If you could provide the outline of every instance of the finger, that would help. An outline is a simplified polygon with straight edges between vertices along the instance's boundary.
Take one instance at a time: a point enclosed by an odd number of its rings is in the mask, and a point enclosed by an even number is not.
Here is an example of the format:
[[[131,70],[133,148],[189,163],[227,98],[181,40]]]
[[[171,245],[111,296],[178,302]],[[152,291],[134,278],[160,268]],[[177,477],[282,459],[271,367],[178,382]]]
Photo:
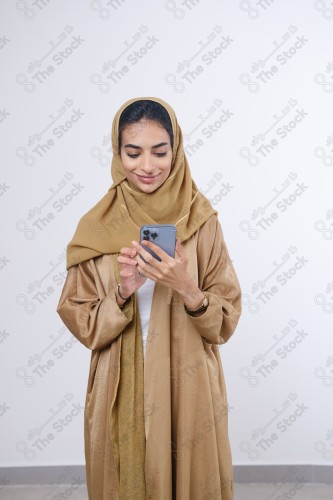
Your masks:
[[[148,264],[154,267],[157,261],[144,247],[140,245],[136,242],[132,241],[133,244],[137,250],[138,254],[136,257],[137,262],[141,264],[142,263],[143,263],[142,257]]]
[[[183,256],[185,253],[185,251],[182,245],[181,246],[180,238],[176,238],[176,251],[179,256]]]
[[[139,276],[143,278],[146,278],[148,276],[148,272],[143,269],[139,264],[137,268],[138,274]]]
[[[137,268],[136,268],[138,272],[147,275],[150,271],[152,268],[152,267],[149,263],[145,263],[140,256],[139,254],[136,258]]]
[[[142,240],[143,247],[147,247],[154,251],[157,256],[164,262],[166,263],[171,260],[171,257],[162,249],[159,246],[152,242],[147,240]],[[156,259],[152,256],[151,256],[154,260],[156,263]],[[149,255],[152,255],[148,252],[145,252]],[[141,246],[139,250],[142,248]],[[143,255],[144,257],[145,259],[145,255]]]
[[[135,248],[123,247],[120,250],[120,254],[127,256],[133,257],[137,254],[137,250]]]
[[[119,273],[120,277],[123,278],[128,278],[134,275],[133,274],[132,272],[127,272],[123,270],[122,269]]]
[[[148,263],[145,263],[140,256],[141,255],[139,255],[135,258],[139,260],[137,263],[137,268],[138,273],[140,276],[144,275],[144,277],[148,277],[152,279],[155,275],[156,274],[156,270],[153,266]],[[155,258],[154,260],[157,262]]]
[[[136,259],[127,257],[119,256],[118,255],[117,260],[118,262],[124,264],[133,265],[137,265]]]

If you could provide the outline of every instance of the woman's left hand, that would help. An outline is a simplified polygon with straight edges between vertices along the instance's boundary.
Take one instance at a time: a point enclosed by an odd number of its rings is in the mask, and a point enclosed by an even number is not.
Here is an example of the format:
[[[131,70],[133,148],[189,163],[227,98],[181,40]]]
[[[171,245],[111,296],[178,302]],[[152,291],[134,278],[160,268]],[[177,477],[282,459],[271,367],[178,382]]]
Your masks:
[[[187,271],[188,258],[182,245],[179,238],[176,237],[175,258],[170,257],[165,251],[152,242],[145,240],[142,241],[142,246],[133,240],[132,245],[138,252],[135,258],[138,262],[137,267],[138,271],[149,278],[177,291],[183,290],[185,287],[187,282],[191,279]],[[161,260],[161,263],[155,258],[144,248],[145,246],[151,249],[158,255]],[[144,262],[139,254],[140,253],[147,263]]]

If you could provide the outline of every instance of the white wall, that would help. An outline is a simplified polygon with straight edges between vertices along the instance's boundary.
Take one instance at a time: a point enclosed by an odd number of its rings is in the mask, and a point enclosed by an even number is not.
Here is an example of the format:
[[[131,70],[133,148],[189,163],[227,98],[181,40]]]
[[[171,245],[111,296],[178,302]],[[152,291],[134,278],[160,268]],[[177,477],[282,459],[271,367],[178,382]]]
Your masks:
[[[80,217],[104,195],[112,183],[111,170],[110,130],[115,111],[129,98],[141,96],[160,96],[174,107],[185,138],[187,156],[195,181],[217,209],[226,240],[244,294],[243,314],[234,336],[220,349],[230,405],[230,435],[234,464],[332,464],[333,345],[332,340],[333,299],[332,251],[333,245],[332,75],[333,9],[313,1],[238,1],[111,2],[27,0],[25,10],[22,2],[0,2],[1,72],[0,127],[2,236],[1,241],[2,322],[0,331],[1,375],[1,466],[84,464],[83,429],[83,408],[91,353],[71,336],[55,311],[65,277],[65,250]],[[68,418],[75,405],[78,414]],[[148,39],[153,40],[150,48],[144,49]],[[223,39],[226,48],[218,49]]]

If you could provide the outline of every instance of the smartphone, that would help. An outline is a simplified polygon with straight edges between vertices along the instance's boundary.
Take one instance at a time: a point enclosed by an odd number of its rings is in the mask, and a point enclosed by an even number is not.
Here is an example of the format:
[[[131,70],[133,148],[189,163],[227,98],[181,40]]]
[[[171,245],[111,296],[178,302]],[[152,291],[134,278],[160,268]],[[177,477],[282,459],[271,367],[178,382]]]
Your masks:
[[[171,224],[157,224],[153,225],[142,225],[140,228],[140,244],[142,240],[147,240],[153,242],[163,250],[170,256],[174,258],[175,254],[176,236],[176,226]],[[161,259],[154,251],[147,247],[145,248],[153,257],[159,261],[161,261]],[[140,253],[140,257],[147,263],[144,258],[143,258]]]

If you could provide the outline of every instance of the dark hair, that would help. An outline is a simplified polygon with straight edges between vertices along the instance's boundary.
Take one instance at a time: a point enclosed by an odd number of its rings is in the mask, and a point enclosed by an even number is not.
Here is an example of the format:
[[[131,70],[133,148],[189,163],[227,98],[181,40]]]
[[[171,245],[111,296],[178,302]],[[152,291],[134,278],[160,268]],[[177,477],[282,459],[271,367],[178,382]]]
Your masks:
[[[129,125],[138,122],[143,119],[159,123],[167,132],[170,138],[171,146],[173,150],[173,132],[170,117],[166,109],[158,102],[150,100],[137,100],[126,107],[122,112],[119,119],[118,148],[119,153],[120,155],[122,131]]]

